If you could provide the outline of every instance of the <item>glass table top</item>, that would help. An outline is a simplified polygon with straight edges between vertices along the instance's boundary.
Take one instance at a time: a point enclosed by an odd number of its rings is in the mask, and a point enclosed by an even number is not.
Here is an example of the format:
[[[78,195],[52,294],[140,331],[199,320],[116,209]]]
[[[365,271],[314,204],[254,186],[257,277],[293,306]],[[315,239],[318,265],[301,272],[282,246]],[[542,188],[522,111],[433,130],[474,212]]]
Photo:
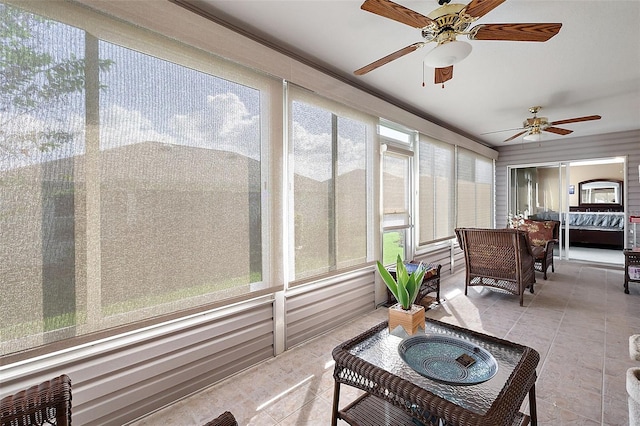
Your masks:
[[[402,359],[398,349],[400,344],[408,336],[401,327],[390,333],[387,326],[383,327],[377,332],[358,342],[354,342],[353,346],[345,348],[349,353],[371,364],[410,382],[448,401],[479,414],[483,414],[487,412],[507,383],[509,378],[516,368],[529,348],[509,342],[494,339],[436,321],[427,319],[425,333],[427,335],[435,334],[465,340],[472,346],[477,346],[485,350],[493,356],[497,365],[497,372],[488,380],[478,384],[466,385],[450,384],[430,379],[418,373]]]

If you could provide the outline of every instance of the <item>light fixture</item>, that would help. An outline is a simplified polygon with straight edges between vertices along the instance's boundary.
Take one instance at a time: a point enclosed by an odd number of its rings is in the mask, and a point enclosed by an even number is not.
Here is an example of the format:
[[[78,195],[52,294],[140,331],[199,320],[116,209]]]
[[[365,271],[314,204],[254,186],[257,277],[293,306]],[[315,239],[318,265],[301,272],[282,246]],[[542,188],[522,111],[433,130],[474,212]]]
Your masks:
[[[543,136],[540,130],[541,129],[532,129],[532,131],[528,134],[523,137],[523,140],[530,142],[538,142],[542,140]]]
[[[440,42],[435,48],[428,52],[424,59],[424,64],[432,68],[442,68],[450,66],[457,63],[467,57],[471,53],[472,47],[470,44],[463,41],[454,40]]]

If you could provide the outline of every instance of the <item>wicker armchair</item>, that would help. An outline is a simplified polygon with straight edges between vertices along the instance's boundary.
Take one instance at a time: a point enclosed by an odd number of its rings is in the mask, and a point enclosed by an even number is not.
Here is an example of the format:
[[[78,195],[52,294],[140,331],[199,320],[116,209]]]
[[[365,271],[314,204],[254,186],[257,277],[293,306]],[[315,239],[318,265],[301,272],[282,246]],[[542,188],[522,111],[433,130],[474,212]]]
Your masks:
[[[69,377],[64,375],[55,378],[9,396],[4,397],[0,402],[0,426],[17,426],[50,425],[67,426],[71,424],[71,383]]]
[[[527,232],[532,248],[535,260],[535,269],[543,274],[544,280],[547,280],[547,271],[550,265],[553,273],[555,272],[553,252],[555,245],[559,243],[558,236],[560,222],[554,220],[538,221],[539,220],[523,219],[518,228]]]
[[[520,306],[523,306],[523,299],[524,291],[527,287],[533,294],[535,279],[534,265],[535,259],[526,232],[515,229],[495,229],[457,228],[455,232],[460,246],[464,252],[466,267],[465,296],[469,286],[490,286],[520,296]]]
[[[204,426],[239,426],[233,414],[228,411],[224,411],[221,415],[205,424]]]

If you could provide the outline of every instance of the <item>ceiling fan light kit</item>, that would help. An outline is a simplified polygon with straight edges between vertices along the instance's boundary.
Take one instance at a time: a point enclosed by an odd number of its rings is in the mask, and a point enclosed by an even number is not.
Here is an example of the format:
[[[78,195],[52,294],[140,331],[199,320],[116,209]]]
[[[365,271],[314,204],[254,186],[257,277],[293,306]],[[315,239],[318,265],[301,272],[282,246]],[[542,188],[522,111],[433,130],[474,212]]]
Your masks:
[[[469,29],[470,25],[507,0],[472,0],[467,4],[448,4],[450,0],[439,0],[440,7],[434,10],[426,16],[389,0],[364,0],[361,9],[421,30],[423,41],[414,43],[375,61],[355,71],[354,75],[363,75],[412,52],[431,42],[436,42],[437,46],[428,53],[424,59],[424,64],[435,69],[434,83],[439,84],[449,80],[453,77],[453,65],[467,57],[473,49],[469,43],[456,40],[457,35],[465,35],[471,40],[488,40],[544,42],[559,33],[562,23],[482,24]]]
[[[472,52],[472,47],[468,42],[454,40],[450,41],[444,42],[436,46],[435,48],[428,52],[424,59],[424,64],[432,68],[441,68],[450,66],[455,64],[466,58]]]
[[[530,142],[537,142],[541,141],[543,138],[543,136],[539,129],[537,132],[532,132],[528,134],[523,137],[523,140]]]

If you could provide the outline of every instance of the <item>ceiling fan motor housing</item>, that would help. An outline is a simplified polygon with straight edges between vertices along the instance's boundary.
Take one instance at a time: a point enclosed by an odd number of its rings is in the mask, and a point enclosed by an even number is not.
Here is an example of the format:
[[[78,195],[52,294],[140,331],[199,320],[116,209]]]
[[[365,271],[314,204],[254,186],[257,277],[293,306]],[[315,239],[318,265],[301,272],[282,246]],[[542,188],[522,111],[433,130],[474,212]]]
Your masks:
[[[459,13],[467,6],[460,4],[447,4],[427,14],[427,17],[433,20],[435,23],[422,29],[422,37],[427,41],[431,41],[435,40],[439,42],[455,40],[457,33],[462,33],[467,30],[473,20]]]

